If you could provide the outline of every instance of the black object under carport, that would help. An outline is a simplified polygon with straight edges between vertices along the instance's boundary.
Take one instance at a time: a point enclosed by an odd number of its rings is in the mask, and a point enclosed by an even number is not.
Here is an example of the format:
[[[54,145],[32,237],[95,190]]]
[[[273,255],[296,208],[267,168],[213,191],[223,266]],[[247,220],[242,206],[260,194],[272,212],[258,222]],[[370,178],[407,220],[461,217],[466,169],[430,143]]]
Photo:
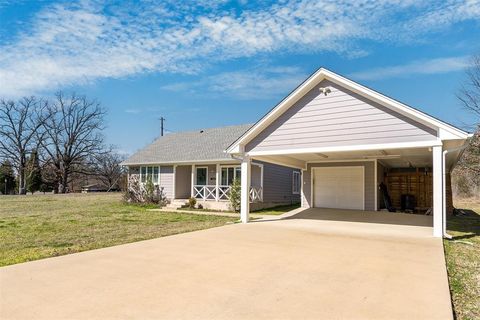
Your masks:
[[[385,207],[386,207],[389,212],[396,212],[396,208],[394,207],[393,207],[391,199],[388,193],[388,191],[386,186],[382,181],[379,186],[380,191],[381,191]]]

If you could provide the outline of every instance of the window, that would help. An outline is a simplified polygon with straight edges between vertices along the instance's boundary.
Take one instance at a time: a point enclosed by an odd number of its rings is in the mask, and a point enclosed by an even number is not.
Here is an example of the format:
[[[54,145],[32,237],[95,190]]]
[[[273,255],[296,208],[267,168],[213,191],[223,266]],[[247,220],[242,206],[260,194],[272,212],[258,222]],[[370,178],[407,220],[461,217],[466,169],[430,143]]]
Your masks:
[[[221,172],[221,185],[223,186],[227,186],[232,185],[234,179],[236,179],[240,180],[241,178],[241,168],[238,166],[234,167],[222,167]]]
[[[196,170],[196,185],[203,185],[201,186],[207,185],[208,175],[208,168],[206,167],[197,167]]]
[[[298,171],[293,171],[292,188],[292,193],[295,194],[299,194],[301,189],[301,173]]]
[[[141,167],[140,174],[140,183],[146,183],[150,177],[151,181],[155,184],[159,184],[159,168],[158,166],[152,167],[154,166],[151,166],[147,167]]]

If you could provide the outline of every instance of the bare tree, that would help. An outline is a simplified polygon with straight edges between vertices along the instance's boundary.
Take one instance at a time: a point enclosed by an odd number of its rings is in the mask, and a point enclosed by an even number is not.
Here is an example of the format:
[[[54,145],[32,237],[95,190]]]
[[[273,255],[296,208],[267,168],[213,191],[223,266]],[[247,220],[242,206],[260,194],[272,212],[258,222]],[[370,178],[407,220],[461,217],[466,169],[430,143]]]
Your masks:
[[[26,193],[25,178],[25,172],[27,160],[27,155],[38,148],[38,138],[42,139],[43,133],[41,133],[42,119],[49,118],[41,116],[42,112],[47,108],[47,103],[34,97],[22,98],[18,102],[10,101],[0,100],[0,157],[8,160],[12,163],[18,174],[18,191],[21,195]]]
[[[469,145],[463,154],[456,169],[457,189],[462,189],[464,194],[473,194],[480,190],[480,54],[473,57],[471,66],[466,70],[467,79],[461,88],[457,96],[464,108],[470,112],[474,117],[474,126],[476,131],[472,138],[470,138]]]
[[[93,164],[93,171],[95,176],[110,190],[118,185],[120,180],[124,174],[124,170],[120,164],[124,159],[125,161],[125,156],[117,153],[112,147],[104,152],[94,157]]]
[[[480,53],[472,58],[472,65],[468,68],[466,72],[467,76],[467,81],[464,83],[457,96],[463,106],[475,116],[477,117],[476,122],[477,125],[480,124]]]
[[[48,157],[48,162],[55,168],[57,185],[56,190],[61,193],[65,193],[70,174],[75,173],[77,168],[80,168],[91,156],[101,153],[104,139],[101,132],[104,128],[104,117],[106,113],[97,101],[89,100],[84,96],[80,96],[73,94],[67,98],[62,92],[56,94],[54,101],[49,105],[47,115],[42,123],[45,130],[45,139],[42,140],[42,145]]]

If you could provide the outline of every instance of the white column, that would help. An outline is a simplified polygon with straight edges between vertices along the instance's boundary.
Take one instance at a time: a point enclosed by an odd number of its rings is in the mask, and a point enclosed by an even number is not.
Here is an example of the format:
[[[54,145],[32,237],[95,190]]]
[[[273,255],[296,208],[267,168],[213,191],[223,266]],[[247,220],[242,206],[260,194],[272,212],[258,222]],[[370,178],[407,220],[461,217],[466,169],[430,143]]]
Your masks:
[[[442,150],[442,146],[432,146],[433,168],[433,219],[433,237],[442,237],[443,235],[442,229],[443,209],[443,196],[442,189],[443,183],[443,179]]]
[[[192,165],[191,168],[191,197],[194,197],[194,193],[195,177],[195,165]]]
[[[173,168],[173,187],[172,185],[173,193],[172,199],[173,201],[176,197],[176,171],[177,165],[174,165]]]
[[[251,168],[251,161],[249,157],[245,156],[241,164],[241,213],[241,219],[242,223],[247,223],[249,219],[250,201],[250,195],[249,197],[250,190]]]
[[[218,164],[216,164],[216,184],[215,193],[216,201],[219,201],[219,189],[220,173],[220,165]]]

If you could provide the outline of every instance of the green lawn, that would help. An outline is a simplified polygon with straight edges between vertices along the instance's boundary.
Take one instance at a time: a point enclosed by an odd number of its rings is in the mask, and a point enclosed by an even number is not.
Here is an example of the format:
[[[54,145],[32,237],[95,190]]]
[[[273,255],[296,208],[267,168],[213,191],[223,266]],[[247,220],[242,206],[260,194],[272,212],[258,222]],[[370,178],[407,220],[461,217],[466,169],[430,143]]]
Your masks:
[[[257,214],[264,215],[280,215],[289,211],[296,209],[300,207],[300,204],[295,204],[291,205],[286,205],[278,206],[270,208],[258,210],[251,213]]]
[[[480,200],[467,199],[455,201],[455,207],[461,209],[467,209],[465,215],[450,217],[447,222],[447,232],[454,237],[452,240],[444,240],[448,272],[453,303],[456,315],[458,320],[476,319],[480,319]]]
[[[237,219],[229,217],[162,212],[150,212],[144,207],[122,204],[120,194],[104,194],[35,195],[19,196],[0,196],[0,266],[99,248],[208,228],[224,225]]]

